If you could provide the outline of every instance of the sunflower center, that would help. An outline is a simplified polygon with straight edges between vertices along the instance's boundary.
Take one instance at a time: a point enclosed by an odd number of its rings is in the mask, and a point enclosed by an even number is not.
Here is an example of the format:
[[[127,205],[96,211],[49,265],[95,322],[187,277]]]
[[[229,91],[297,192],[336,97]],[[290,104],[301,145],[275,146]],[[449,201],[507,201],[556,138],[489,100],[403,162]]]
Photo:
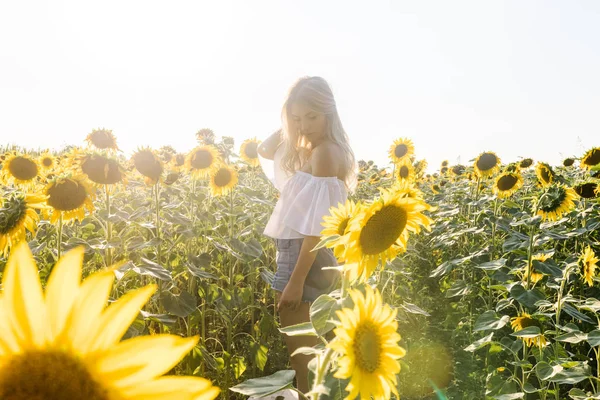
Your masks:
[[[522,330],[528,327],[533,326],[538,326],[537,321],[532,318],[525,316],[521,316],[516,319],[514,324],[514,328],[518,328],[518,330]]]
[[[518,179],[514,175],[510,174],[506,174],[499,178],[497,185],[497,188],[502,191],[507,191],[513,188],[516,183],[517,183]]]
[[[381,253],[391,247],[401,235],[407,223],[407,212],[401,207],[393,205],[387,205],[372,215],[361,230],[360,237],[360,243],[363,253],[369,255],[373,255]]]
[[[532,159],[528,158],[521,160],[520,166],[523,168],[526,168],[532,165],[533,161]]]
[[[258,145],[258,143],[254,142],[248,142],[245,148],[245,153],[247,157],[253,159],[258,157],[257,149]]]
[[[0,210],[0,234],[4,235],[7,234],[20,223],[26,214],[27,205],[24,198],[15,196],[11,196],[6,199]]]
[[[346,228],[350,219],[349,217],[341,221],[341,222],[338,226],[338,235],[343,236],[345,233]]]
[[[381,343],[380,338],[377,332],[377,328],[371,321],[367,321],[360,324],[356,329],[355,337],[353,343],[353,348],[356,359],[356,365],[363,370],[372,373],[376,371],[380,364]]]
[[[56,210],[63,211],[69,211],[77,209],[83,205],[87,198],[87,193],[85,187],[72,179],[64,179],[56,182],[48,188],[47,192],[48,198],[47,203]]]
[[[191,166],[195,169],[205,169],[211,166],[213,161],[212,153],[206,150],[198,150],[193,154],[191,161]]]
[[[54,351],[31,351],[14,356],[9,360],[5,361],[0,369],[0,397],[4,400],[69,400],[74,399],[105,400],[109,399],[109,392],[96,382],[83,364],[72,356],[62,352]]]
[[[494,154],[488,153],[483,153],[478,159],[476,164],[478,169],[482,171],[486,171],[491,169],[495,167],[497,163],[498,159],[497,158]]]
[[[31,160],[21,156],[19,156],[12,159],[9,165],[9,170],[12,176],[19,180],[28,181],[36,177],[38,173],[38,168],[36,164]]]
[[[175,158],[175,162],[176,166],[180,166],[184,165],[185,161],[185,157],[181,154],[177,154]]]
[[[541,176],[544,181],[544,182],[548,183],[551,181],[552,177],[552,175],[549,169],[542,167],[541,170]]]
[[[394,152],[396,157],[399,158],[403,157],[407,154],[408,150],[408,149],[407,145],[403,144],[400,144],[396,146]]]
[[[600,163],[600,150],[596,149],[592,149],[586,157],[584,158],[583,163],[587,165],[593,166],[599,163]]]
[[[135,167],[141,174],[154,180],[158,179],[162,173],[162,166],[151,151],[142,150],[134,155],[134,163]]]
[[[218,171],[215,175],[214,180],[214,184],[219,187],[223,187],[228,185],[231,182],[232,176],[231,172],[227,169],[226,168],[222,168],[218,170]]]
[[[114,184],[119,182],[122,178],[117,162],[102,156],[89,156],[83,161],[81,165],[82,170],[88,177],[92,181],[98,184]]]
[[[585,198],[592,198],[596,197],[596,193],[595,192],[598,184],[591,182],[588,183],[585,183],[574,187],[574,189],[579,196]]]
[[[560,208],[567,196],[567,193],[562,188],[558,188],[555,192],[548,192],[540,198],[540,210],[547,213],[554,211]]]
[[[399,176],[403,179],[407,179],[409,176],[409,168],[406,166],[402,166],[399,170]]]
[[[52,164],[52,159],[49,157],[44,157],[42,160],[42,165],[45,167],[50,167]]]

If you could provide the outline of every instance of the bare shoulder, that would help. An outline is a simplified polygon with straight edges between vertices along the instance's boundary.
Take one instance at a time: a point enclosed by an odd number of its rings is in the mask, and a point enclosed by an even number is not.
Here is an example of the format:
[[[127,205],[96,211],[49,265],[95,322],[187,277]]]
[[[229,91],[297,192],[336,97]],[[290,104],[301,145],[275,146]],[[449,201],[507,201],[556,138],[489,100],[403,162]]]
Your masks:
[[[333,176],[342,177],[345,173],[345,159],[343,149],[338,144],[331,142],[326,142],[318,146],[313,150],[311,158],[311,164],[312,174],[315,176],[324,177]]]

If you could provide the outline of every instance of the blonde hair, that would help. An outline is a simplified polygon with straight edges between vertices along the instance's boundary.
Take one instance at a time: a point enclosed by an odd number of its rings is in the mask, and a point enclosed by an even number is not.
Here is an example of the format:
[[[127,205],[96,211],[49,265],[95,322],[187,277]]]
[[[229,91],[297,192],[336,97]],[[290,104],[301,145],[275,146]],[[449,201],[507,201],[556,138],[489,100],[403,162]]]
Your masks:
[[[331,88],[327,82],[321,77],[302,77],[291,87],[282,109],[282,128],[284,143],[284,151],[281,164],[283,169],[292,174],[299,169],[308,159],[308,155],[312,149],[309,141],[296,130],[290,129],[291,109],[292,104],[298,101],[304,102],[309,108],[326,116],[327,124],[325,136],[329,140],[337,144],[344,150],[346,166],[348,169],[344,180],[347,189],[352,191],[356,186],[356,160],[349,143],[349,139],[342,125]]]

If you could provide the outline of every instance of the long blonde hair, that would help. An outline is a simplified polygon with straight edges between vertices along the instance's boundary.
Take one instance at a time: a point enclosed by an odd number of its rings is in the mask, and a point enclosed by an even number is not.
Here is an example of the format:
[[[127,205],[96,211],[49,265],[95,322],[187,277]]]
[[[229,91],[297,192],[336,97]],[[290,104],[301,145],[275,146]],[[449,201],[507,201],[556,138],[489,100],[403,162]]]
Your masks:
[[[290,129],[291,109],[292,104],[298,101],[302,101],[310,108],[316,112],[323,113],[327,119],[326,138],[342,147],[345,156],[346,166],[348,170],[344,178],[347,189],[352,191],[356,186],[356,162],[354,154],[349,143],[349,139],[342,125],[332,91],[329,85],[322,77],[314,77],[302,77],[291,87],[282,109],[282,127],[284,143],[284,151],[281,164],[283,169],[291,174],[298,170],[308,159],[308,155],[312,149],[309,141],[296,130]]]

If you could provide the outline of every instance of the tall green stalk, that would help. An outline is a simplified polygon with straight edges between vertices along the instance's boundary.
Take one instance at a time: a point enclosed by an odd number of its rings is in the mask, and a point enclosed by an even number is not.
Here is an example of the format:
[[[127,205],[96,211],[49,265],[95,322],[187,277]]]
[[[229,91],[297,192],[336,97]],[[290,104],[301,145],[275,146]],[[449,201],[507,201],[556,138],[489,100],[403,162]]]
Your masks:
[[[108,267],[113,264],[112,257],[112,248],[110,248],[110,243],[112,239],[112,223],[110,220],[111,211],[110,194],[109,190],[108,185],[104,185],[105,190],[106,206],[107,211],[106,240],[107,247],[106,250],[106,263]]]

